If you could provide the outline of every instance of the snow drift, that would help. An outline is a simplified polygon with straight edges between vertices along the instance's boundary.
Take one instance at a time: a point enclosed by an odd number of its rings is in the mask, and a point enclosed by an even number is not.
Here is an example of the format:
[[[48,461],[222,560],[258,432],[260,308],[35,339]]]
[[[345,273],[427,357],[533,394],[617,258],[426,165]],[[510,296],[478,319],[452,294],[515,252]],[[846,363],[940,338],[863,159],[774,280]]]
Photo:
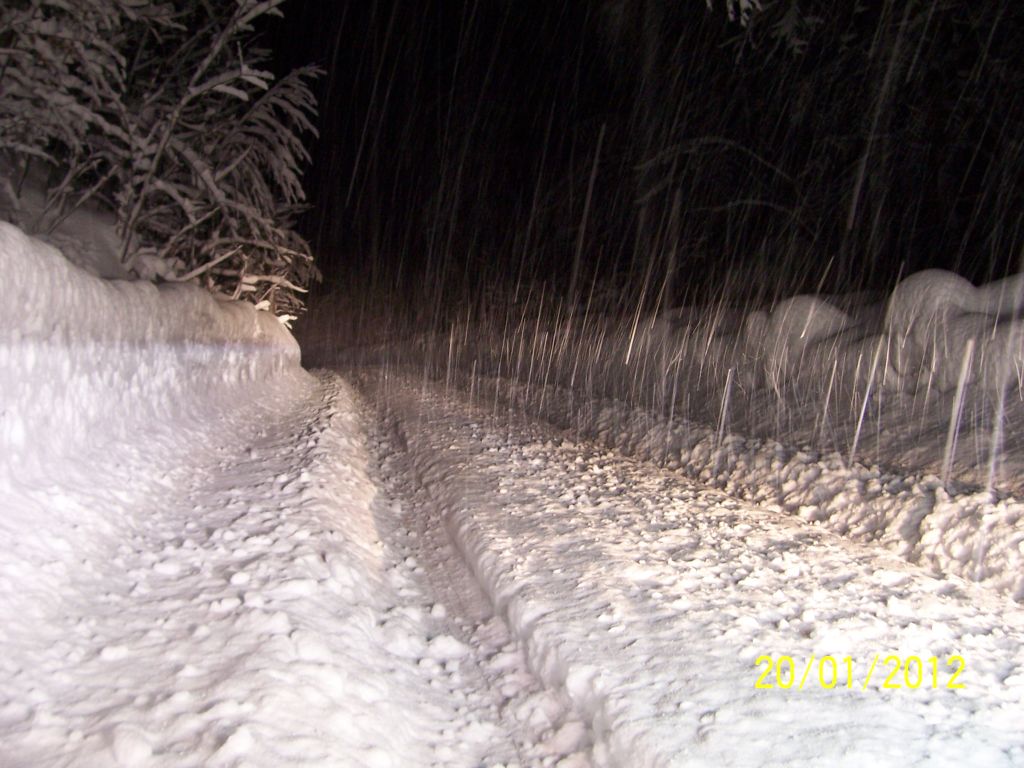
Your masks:
[[[171,420],[194,409],[197,397],[219,399],[230,396],[231,387],[266,380],[288,369],[297,369],[300,357],[298,344],[273,316],[236,302],[221,301],[196,286],[102,280],[69,263],[57,249],[26,235],[13,226],[0,221],[0,268],[6,279],[6,293],[0,308],[0,391],[4,392],[0,417],[0,453],[19,475],[40,476],[60,456],[102,449],[104,441],[126,439],[132,431],[144,433],[147,420]]]

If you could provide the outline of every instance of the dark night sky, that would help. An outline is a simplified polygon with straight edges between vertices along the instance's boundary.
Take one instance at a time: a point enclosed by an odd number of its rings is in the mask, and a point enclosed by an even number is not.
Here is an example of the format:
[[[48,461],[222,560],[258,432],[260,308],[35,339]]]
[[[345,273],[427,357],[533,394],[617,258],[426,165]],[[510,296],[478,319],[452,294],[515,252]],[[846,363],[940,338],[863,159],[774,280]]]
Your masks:
[[[330,70],[321,82],[321,132],[307,186],[317,209],[305,223],[327,273],[339,266],[371,268],[370,260],[394,260],[396,250],[413,262],[426,264],[425,248],[443,249],[453,216],[470,219],[461,229],[490,228],[484,239],[499,248],[518,214],[530,206],[542,164],[552,185],[576,152],[592,152],[592,146],[580,146],[600,124],[602,113],[611,110],[615,86],[592,13],[581,4],[537,3],[525,14],[523,3],[469,1],[409,3],[371,2],[286,4],[286,18],[271,39],[285,68],[313,60]],[[463,243],[474,234],[461,230],[453,235]],[[473,212],[465,218],[463,210],[472,202]]]
[[[727,274],[740,283],[763,282],[774,269],[780,290],[880,286],[901,273],[934,265],[955,269],[977,280],[1015,268],[1020,246],[1022,101],[1018,90],[1021,13],[1006,2],[991,4],[991,13],[948,0],[938,16],[911,15],[900,2],[867,3],[859,14],[850,3],[802,3],[825,17],[798,56],[777,35],[781,3],[748,33],[696,0],[639,0],[524,2],[509,0],[337,0],[289,1],[267,35],[282,70],[312,61],[329,70],[320,82],[321,134],[306,183],[314,208],[302,223],[329,284],[342,280],[474,285],[526,276],[568,286],[575,254],[580,253],[580,280],[619,284],[670,275],[674,288],[713,284]],[[601,151],[590,202],[586,199],[599,143]]]

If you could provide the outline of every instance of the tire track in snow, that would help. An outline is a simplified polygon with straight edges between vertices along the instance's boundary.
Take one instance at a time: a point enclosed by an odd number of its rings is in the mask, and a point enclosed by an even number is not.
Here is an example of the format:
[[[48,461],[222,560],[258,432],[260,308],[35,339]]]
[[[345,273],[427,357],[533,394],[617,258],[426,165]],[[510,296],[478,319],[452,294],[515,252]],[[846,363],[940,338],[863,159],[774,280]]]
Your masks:
[[[453,541],[443,509],[424,476],[432,471],[422,461],[414,426],[409,434],[399,416],[384,410],[380,414],[375,441],[380,476],[391,500],[378,522],[384,539],[394,548],[411,581],[418,582],[438,628],[434,643],[450,637],[455,646],[466,650],[451,666],[457,669],[459,688],[451,691],[460,708],[473,710],[480,723],[494,724],[501,730],[492,737],[485,764],[489,766],[559,766],[563,768],[585,768],[590,765],[588,736],[562,691],[546,689],[530,671],[522,649],[501,617],[496,616],[488,600]],[[480,724],[470,728],[469,740],[478,737]]]

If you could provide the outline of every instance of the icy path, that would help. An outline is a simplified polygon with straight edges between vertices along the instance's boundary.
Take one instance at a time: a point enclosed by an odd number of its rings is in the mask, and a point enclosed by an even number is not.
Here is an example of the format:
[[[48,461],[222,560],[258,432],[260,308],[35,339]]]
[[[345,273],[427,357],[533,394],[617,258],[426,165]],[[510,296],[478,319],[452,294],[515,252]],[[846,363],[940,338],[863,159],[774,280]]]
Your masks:
[[[590,747],[593,764],[626,766],[699,765],[1024,765],[1024,610],[959,580],[940,581],[899,559],[791,517],[763,511],[639,461],[564,440],[548,428],[493,416],[412,382],[368,377],[365,384],[392,415],[394,439],[487,593],[524,648],[532,669],[552,691],[565,692],[586,728],[574,737]],[[790,689],[758,689],[756,659],[761,655],[794,659],[796,680]],[[897,662],[887,656],[938,658],[934,683],[929,666],[916,690],[908,690],[904,669],[888,678]],[[838,662],[835,689],[825,690],[819,681],[822,669],[818,660],[831,654]],[[962,690],[946,689],[954,670],[945,663],[951,654],[963,657]],[[884,689],[887,680],[903,689]]]
[[[421,585],[410,536],[401,526],[402,505],[381,492],[359,403],[338,379],[301,376],[241,401],[219,424],[156,425],[137,446],[111,446],[104,460],[47,484],[0,489],[17,504],[0,519],[0,646],[0,766],[427,766],[492,765],[540,754],[517,742],[548,729],[563,711],[557,699],[540,693],[500,622],[490,617],[482,599],[457,621]],[[499,703],[517,704],[504,723]]]

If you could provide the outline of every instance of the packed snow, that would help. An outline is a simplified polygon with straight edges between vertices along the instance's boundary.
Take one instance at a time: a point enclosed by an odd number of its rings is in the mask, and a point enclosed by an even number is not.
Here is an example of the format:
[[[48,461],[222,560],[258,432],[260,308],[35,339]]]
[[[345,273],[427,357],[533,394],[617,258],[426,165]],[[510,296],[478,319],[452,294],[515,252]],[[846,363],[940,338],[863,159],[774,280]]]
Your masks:
[[[0,764],[16,766],[109,765],[327,766],[1024,765],[1024,623],[1020,505],[1010,493],[859,462],[847,452],[799,451],[735,430],[754,423],[729,397],[708,401],[708,424],[612,396],[582,367],[574,388],[545,366],[563,353],[552,344],[526,359],[537,378],[492,357],[469,369],[467,356],[437,368],[392,364],[307,373],[293,337],[271,315],[185,287],[109,281],[72,265],[54,248],[0,223],[0,265],[9,281],[0,320]],[[850,376],[829,390],[829,376],[811,381],[819,397],[843,388],[853,405],[866,388],[914,398],[926,370],[931,402],[971,408],[967,387],[996,403],[1013,391],[1019,346],[1017,283],[975,288],[933,273],[905,286],[874,325],[861,308],[805,296],[738,318],[706,346],[707,356],[734,354],[719,380],[788,398],[792,379],[851,363]],[[671,322],[627,330],[608,347],[646,362],[650,333],[680,339]],[[446,355],[465,353],[452,332]]]

